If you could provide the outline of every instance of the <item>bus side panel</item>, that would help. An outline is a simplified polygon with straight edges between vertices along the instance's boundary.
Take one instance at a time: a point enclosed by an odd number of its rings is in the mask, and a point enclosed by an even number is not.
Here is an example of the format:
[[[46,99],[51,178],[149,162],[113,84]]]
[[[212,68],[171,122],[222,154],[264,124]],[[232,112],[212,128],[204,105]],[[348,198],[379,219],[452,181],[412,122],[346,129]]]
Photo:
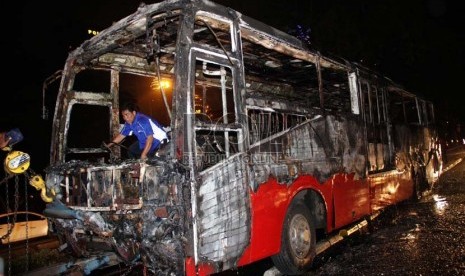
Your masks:
[[[402,171],[396,170],[374,174],[369,176],[371,196],[371,208],[372,212],[375,212],[390,205],[392,205],[410,198],[413,192],[413,187],[412,176],[410,170],[406,169]]]
[[[281,234],[285,214],[295,192],[299,190],[300,185],[307,188],[313,187],[322,195],[326,210],[325,218],[318,219],[317,227],[328,232],[332,231],[334,227],[332,192],[333,176],[344,169],[353,170],[358,179],[363,177],[366,162],[363,150],[363,142],[357,137],[349,137],[348,129],[353,129],[355,123],[349,123],[343,118],[333,116],[317,117],[301,123],[290,130],[279,133],[253,146],[250,151],[254,180],[257,185],[257,193],[252,196],[252,243],[240,264],[277,254],[280,248]],[[352,201],[342,198],[337,203],[356,213],[356,218],[368,213],[369,204],[368,190],[365,182],[365,186],[361,188],[353,184],[345,185],[341,182],[342,194],[347,193],[346,189],[352,185],[351,197],[365,194],[360,201]],[[361,158],[360,166],[354,164]],[[307,177],[313,180],[302,181]],[[247,262],[246,258],[251,258]]]
[[[199,176],[199,187],[197,191],[197,201],[198,211],[197,215],[198,247],[198,251],[199,259],[222,263],[222,269],[227,269],[233,267],[236,261],[249,243],[250,228],[249,224],[250,204],[246,180],[245,168],[242,154],[237,154],[216,165],[205,170]]]
[[[280,250],[281,242],[282,228],[287,210],[293,199],[300,191],[311,189],[316,190],[322,197],[325,203],[326,212],[321,212],[328,214],[328,219],[332,221],[332,205],[327,203],[331,201],[331,182],[321,184],[313,177],[308,175],[299,177],[290,186],[285,183],[280,183],[271,176],[267,182],[262,184],[255,193],[251,191],[252,219],[251,223],[252,227],[250,244],[237,265],[242,266],[267,257],[277,254]]]
[[[281,228],[288,205],[289,193],[286,185],[280,185],[275,178],[270,178],[266,183],[261,185],[255,194],[251,192],[252,219],[251,222],[251,237],[250,244],[239,263],[240,265],[244,265],[278,253],[280,249],[280,242]]]

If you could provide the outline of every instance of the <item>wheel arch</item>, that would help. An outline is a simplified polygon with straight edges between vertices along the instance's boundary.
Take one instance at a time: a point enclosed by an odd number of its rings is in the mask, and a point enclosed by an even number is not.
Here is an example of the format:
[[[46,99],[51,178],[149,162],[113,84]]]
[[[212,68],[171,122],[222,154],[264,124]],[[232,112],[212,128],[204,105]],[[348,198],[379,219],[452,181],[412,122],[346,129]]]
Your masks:
[[[324,200],[321,194],[317,191],[313,189],[304,189],[306,190],[299,191],[293,198],[290,203],[288,208],[294,204],[301,203],[305,205],[310,211],[317,232],[326,232],[327,220],[327,211],[328,213],[327,205]]]
[[[287,206],[286,216],[281,235],[281,244],[279,253],[272,256],[272,260],[276,268],[284,275],[302,275],[312,267],[316,253],[316,244],[319,233],[325,229],[326,223],[326,210],[323,198],[316,190],[310,188],[301,190],[294,195]]]

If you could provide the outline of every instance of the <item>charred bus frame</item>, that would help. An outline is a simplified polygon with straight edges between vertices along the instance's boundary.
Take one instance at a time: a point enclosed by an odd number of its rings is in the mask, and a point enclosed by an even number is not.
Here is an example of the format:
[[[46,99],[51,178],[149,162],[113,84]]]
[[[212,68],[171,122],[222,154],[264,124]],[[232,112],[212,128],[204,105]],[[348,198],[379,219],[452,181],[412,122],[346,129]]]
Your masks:
[[[298,274],[308,270],[322,243],[338,230],[354,225],[385,207],[420,194],[434,183],[441,171],[441,161],[434,124],[434,111],[432,103],[418,97],[387,78],[364,67],[337,57],[330,57],[308,48],[298,39],[226,7],[207,1],[170,1],[140,6],[136,12],[122,19],[70,52],[63,71],[54,113],[50,163],[46,175],[47,190],[55,195],[55,201],[47,206],[45,214],[54,221],[55,228],[76,256],[87,256],[92,249],[86,241],[101,242],[103,250],[115,250],[122,260],[129,263],[140,258],[152,273],[163,275],[175,274],[204,275],[238,267],[269,257],[283,274]],[[133,92],[139,86],[148,87],[154,82],[163,97],[166,120],[171,128],[170,141],[152,160],[124,160],[120,149],[110,152],[100,145],[118,132],[121,123],[119,106],[121,101],[136,97],[143,104],[147,99]],[[170,91],[159,84],[168,78],[174,85]]]

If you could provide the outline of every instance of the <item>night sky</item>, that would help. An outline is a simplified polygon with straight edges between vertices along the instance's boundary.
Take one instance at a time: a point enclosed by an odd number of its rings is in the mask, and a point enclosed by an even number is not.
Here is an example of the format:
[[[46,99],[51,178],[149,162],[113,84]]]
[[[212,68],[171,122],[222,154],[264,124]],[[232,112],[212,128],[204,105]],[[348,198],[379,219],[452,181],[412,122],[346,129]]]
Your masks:
[[[464,62],[464,25],[460,18],[464,13],[464,8],[459,8],[461,1],[437,0],[418,0],[400,1],[389,0],[367,1],[356,0],[352,1],[290,0],[283,1],[257,0],[252,1],[218,0],[214,2],[223,4],[286,32],[306,35],[312,47],[322,52],[342,57],[350,61],[355,61],[380,72],[404,86],[408,90],[423,95],[434,102],[439,110],[440,121],[453,120],[465,122],[465,112],[459,99],[463,97],[461,82],[465,77]],[[73,49],[89,38],[88,29],[101,30],[136,10],[140,1],[116,0],[80,1],[70,0],[53,4],[47,1],[18,1],[14,5],[2,2],[2,11],[4,55],[3,72],[3,83],[1,107],[0,130],[6,130],[18,126],[26,138],[14,148],[31,153],[33,170],[42,171],[48,162],[50,145],[51,119],[45,121],[41,119],[43,81],[56,71],[62,69],[69,50]],[[144,1],[148,4],[160,1]],[[54,99],[48,99],[52,104]]]

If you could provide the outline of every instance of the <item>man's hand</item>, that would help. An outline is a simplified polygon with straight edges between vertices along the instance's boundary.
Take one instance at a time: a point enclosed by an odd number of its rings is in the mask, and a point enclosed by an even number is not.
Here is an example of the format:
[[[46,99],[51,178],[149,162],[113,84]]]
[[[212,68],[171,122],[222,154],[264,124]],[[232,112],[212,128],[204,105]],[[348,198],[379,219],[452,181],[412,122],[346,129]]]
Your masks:
[[[105,143],[107,142],[102,141],[102,148],[105,148],[107,151],[112,152],[112,151],[111,147],[115,145],[115,143],[113,142]]]

